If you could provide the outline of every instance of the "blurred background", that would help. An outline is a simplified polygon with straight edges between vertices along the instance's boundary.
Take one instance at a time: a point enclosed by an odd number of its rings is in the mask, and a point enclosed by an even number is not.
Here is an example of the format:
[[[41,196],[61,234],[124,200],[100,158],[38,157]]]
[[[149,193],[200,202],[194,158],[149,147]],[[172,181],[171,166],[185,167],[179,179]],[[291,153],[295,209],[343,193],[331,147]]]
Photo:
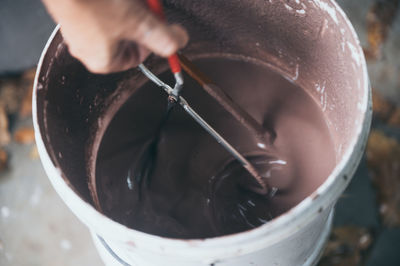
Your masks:
[[[31,117],[32,84],[35,72],[35,68],[42,50],[55,25],[43,7],[39,0],[0,0],[0,265],[13,266],[38,265],[42,266],[59,265],[63,266],[102,265],[91,241],[88,231],[66,207],[51,186],[42,168],[35,145]],[[367,59],[373,94],[374,113],[373,124],[365,155],[350,185],[337,204],[334,227],[319,266],[337,265],[342,266],[400,266],[400,4],[400,0],[339,0],[338,2],[347,14],[357,31]]]

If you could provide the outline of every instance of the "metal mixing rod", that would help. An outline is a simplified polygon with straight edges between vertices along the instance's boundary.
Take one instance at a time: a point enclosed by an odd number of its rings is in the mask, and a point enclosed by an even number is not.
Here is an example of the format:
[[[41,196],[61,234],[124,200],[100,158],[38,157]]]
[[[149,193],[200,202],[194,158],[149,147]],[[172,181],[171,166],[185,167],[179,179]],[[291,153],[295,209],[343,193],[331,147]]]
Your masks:
[[[168,57],[168,61],[170,68],[171,72],[174,74],[175,80],[175,85],[170,95],[173,95],[175,99],[178,99],[181,88],[182,90],[183,84],[183,78],[181,66],[179,60],[179,59],[176,53],[174,53]],[[160,0],[147,0],[147,4],[149,8],[160,20],[165,21],[166,21],[166,18],[164,13],[162,4],[161,4]]]
[[[146,67],[142,63],[138,67],[144,75],[148,78],[158,86],[165,90],[168,94],[175,102],[180,104],[187,113],[199,124],[220,144],[236,159],[240,162],[243,167],[258,181],[259,187],[252,188],[252,190],[258,193],[266,195],[270,192],[270,188],[260,175],[253,165],[241,154],[213,128],[196,112],[192,109],[188,103],[179,93],[183,86],[183,78],[177,79],[175,73],[176,82],[174,88],[165,83],[161,80],[153,73]]]
[[[142,63],[137,67],[152,81],[167,92],[169,96],[170,103],[174,104],[179,103],[190,116],[198,123],[213,137],[235,158],[239,161],[242,165],[256,180],[259,186],[250,188],[254,191],[261,194],[267,194],[271,192],[269,187],[252,164],[231,145],[200,116],[193,110],[184,98],[179,95],[184,83],[181,66],[177,53],[169,56],[168,61],[171,71],[174,75],[175,79],[175,84],[173,89],[167,84],[162,81],[147,68]],[[147,0],[148,6],[152,12],[158,16],[162,21],[166,21],[166,19],[161,2],[158,0]]]

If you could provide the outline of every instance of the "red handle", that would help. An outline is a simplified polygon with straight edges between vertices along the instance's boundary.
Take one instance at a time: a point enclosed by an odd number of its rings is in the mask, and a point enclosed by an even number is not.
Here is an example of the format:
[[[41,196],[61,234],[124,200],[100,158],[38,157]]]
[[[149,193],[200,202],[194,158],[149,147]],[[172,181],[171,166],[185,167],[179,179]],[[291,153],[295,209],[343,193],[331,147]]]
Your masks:
[[[165,20],[165,16],[163,10],[163,8],[159,0],[147,0],[147,3],[149,7],[153,12],[153,13],[157,15],[160,19]]]
[[[149,7],[153,12],[155,14],[162,20],[166,20],[162,5],[161,4],[159,0],[147,0],[147,3]],[[179,60],[176,54],[174,54],[168,57],[168,61],[170,66],[171,71],[175,74],[181,72],[181,67],[179,61]]]

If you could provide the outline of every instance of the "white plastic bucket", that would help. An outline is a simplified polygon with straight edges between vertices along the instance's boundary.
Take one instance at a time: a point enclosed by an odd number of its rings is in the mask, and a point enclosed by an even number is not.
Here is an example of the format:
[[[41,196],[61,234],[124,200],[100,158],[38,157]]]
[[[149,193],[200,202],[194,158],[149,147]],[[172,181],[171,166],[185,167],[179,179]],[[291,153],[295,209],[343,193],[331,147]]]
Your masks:
[[[104,77],[90,74],[69,54],[57,27],[47,43],[39,63],[33,94],[33,115],[36,139],[41,160],[51,182],[62,199],[82,222],[88,226],[101,256],[107,265],[209,265],[275,265],[286,266],[315,264],[329,233],[335,203],[351,179],[362,156],[369,130],[371,118],[371,96],[365,60],[355,32],[348,19],[336,3],[330,0],[270,1],[254,0],[244,7],[239,0],[225,1],[208,1],[201,2],[205,11],[198,16],[185,19],[188,4],[178,12],[169,11],[175,21],[181,22],[191,31],[202,30],[196,22],[209,19],[209,15],[222,5],[229,11],[221,21],[214,20],[215,30],[223,30],[226,34],[221,41],[206,33],[193,38],[185,53],[195,56],[202,50],[208,53],[227,53],[245,55],[264,62],[298,83],[319,103],[329,121],[334,141],[338,163],[326,181],[315,191],[294,208],[264,225],[249,231],[216,238],[191,240],[170,239],[151,235],[128,228],[103,215],[95,209],[88,185],[88,172],[90,168],[84,163],[86,156],[98,143],[89,133],[110,121],[99,119],[101,112],[114,112],[131,96],[131,91],[122,88],[127,84],[138,87],[143,81],[135,78],[135,70]],[[229,38],[238,30],[247,37],[245,46],[241,45],[239,37],[232,45]],[[230,26],[229,15],[254,14],[246,20],[236,19]],[[254,40],[254,47],[249,47],[249,40]],[[157,59],[150,59],[151,63],[157,64]],[[241,27],[249,27],[245,33]]]

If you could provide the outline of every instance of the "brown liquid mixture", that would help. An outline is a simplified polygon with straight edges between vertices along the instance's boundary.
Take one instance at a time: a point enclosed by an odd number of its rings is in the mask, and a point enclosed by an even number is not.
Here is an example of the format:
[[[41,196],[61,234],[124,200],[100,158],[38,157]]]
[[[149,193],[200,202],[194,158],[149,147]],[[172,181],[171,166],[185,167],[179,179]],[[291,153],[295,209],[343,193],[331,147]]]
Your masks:
[[[194,61],[196,65],[230,95],[232,99],[264,126],[274,138],[272,143],[257,143],[256,138],[217,103],[194,81],[186,75],[183,95],[195,110],[236,148],[250,160],[271,185],[279,189],[273,197],[260,196],[246,189],[242,184],[251,178],[241,166],[179,106],[174,108],[161,134],[153,170],[148,181],[142,182],[140,186],[134,181],[134,167],[152,139],[166,109],[166,94],[150,82],[136,91],[117,113],[110,124],[102,140],[98,154],[96,174],[98,196],[104,213],[115,220],[137,230],[156,235],[174,238],[208,238],[245,231],[261,225],[290,209],[314,191],[329,175],[335,164],[333,143],[321,109],[305,91],[270,69],[253,63],[225,58],[207,58]],[[166,72],[159,77],[173,85],[172,75]]]

